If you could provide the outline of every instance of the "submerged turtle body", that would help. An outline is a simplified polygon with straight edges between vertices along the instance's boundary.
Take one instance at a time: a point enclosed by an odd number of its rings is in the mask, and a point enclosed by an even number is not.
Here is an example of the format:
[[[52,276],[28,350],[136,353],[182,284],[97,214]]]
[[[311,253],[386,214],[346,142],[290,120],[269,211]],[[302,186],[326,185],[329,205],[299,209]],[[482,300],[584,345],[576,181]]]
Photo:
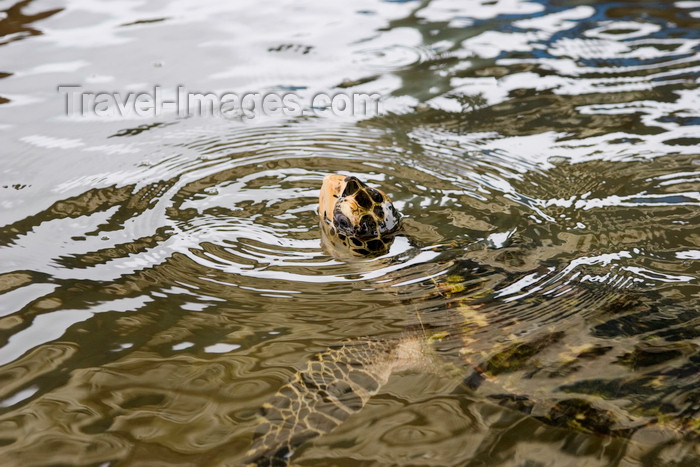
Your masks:
[[[428,318],[420,318],[420,325],[393,339],[361,338],[347,342],[319,354],[269,401],[263,407],[261,421],[253,444],[243,463],[258,465],[286,465],[297,447],[309,439],[328,433],[360,409],[378,392],[394,372],[410,369],[429,372],[443,372],[449,364],[437,358],[431,343],[438,341],[445,347],[459,350],[454,360],[467,368],[463,387],[475,389],[498,405],[524,412],[545,424],[592,434],[628,438],[647,425],[663,426],[664,414],[651,413],[649,401],[626,401],[624,411],[613,401],[625,398],[624,390],[634,391],[638,375],[620,379],[615,394],[597,394],[589,388],[572,386],[562,390],[563,377],[578,371],[591,381],[596,381],[596,359],[611,359],[609,341],[594,336],[586,343],[567,341],[568,329],[556,329],[547,325],[546,315],[567,313],[581,304],[601,314],[617,314],[644,308],[639,301],[605,290],[598,294],[572,286],[563,290],[542,291],[542,301],[500,303],[489,308],[487,302],[463,299],[468,280],[459,275],[451,275],[431,289],[429,298],[439,298],[443,306]],[[344,258],[374,256],[386,253],[400,229],[401,219],[388,196],[380,190],[367,186],[354,177],[328,175],[324,179],[319,198],[319,210],[322,246],[333,256]],[[670,426],[668,439],[697,438],[700,425],[695,417],[697,406],[680,419],[684,427]],[[527,306],[528,316],[546,316],[540,321],[520,321],[517,317],[522,306]],[[572,314],[574,321],[584,326],[598,317]],[[489,324],[490,315],[501,321],[494,332]],[[665,375],[654,375],[654,384],[664,384]],[[534,399],[522,393],[546,394]],[[529,381],[529,388],[518,387],[524,381]],[[692,353],[694,348],[673,351]]]

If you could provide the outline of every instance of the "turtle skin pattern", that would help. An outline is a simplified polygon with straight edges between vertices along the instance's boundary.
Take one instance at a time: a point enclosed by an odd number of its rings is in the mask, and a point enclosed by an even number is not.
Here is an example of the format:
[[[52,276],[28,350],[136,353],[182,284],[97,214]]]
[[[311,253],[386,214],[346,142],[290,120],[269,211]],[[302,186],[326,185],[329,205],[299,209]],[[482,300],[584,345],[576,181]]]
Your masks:
[[[341,257],[351,256],[368,257],[380,255],[386,253],[400,227],[400,216],[387,195],[380,190],[367,186],[355,177],[338,175],[328,175],[324,179],[319,198],[319,209],[322,243],[332,256]]]
[[[685,400],[680,408],[663,401],[636,400],[637,389],[646,379],[634,372],[630,381],[623,376],[610,388],[594,379],[591,388],[562,383],[567,374],[587,368],[594,372],[596,360],[607,358],[620,351],[619,363],[634,357],[623,348],[617,349],[600,334],[626,316],[652,316],[644,302],[603,289],[593,291],[574,286],[563,296],[544,292],[539,298],[487,306],[485,301],[463,300],[465,277],[454,275],[431,289],[441,297],[442,305],[416,330],[407,329],[399,338],[378,339],[360,338],[318,354],[264,405],[254,439],[243,460],[244,465],[288,465],[297,448],[311,439],[330,432],[363,407],[388,380],[392,373],[409,369],[435,373],[440,364],[432,346],[435,341],[453,342],[442,346],[459,349],[459,360],[472,369],[461,385],[471,391],[477,390],[494,403],[526,414],[544,424],[599,436],[606,435],[631,440],[630,448],[645,451],[644,442],[635,448],[635,433],[639,431],[643,440],[645,428],[662,431],[671,444],[681,442],[684,449],[700,440],[697,415],[700,408],[696,400]],[[386,253],[400,227],[400,216],[385,193],[365,185],[353,176],[329,175],[324,178],[319,201],[322,246],[335,257],[365,257]],[[555,312],[560,315],[562,308],[577,315],[583,325],[593,326],[591,346],[577,350],[581,343],[567,340],[579,334],[536,323]],[[659,393],[665,397],[674,394],[674,386],[692,379],[691,367],[649,373],[649,384],[668,385],[669,389]],[[519,387],[508,382],[519,379],[536,381],[548,390],[549,397],[535,398],[522,394]],[[511,338],[496,344],[498,336],[489,333],[491,317],[502,321],[509,316]],[[558,366],[547,362],[547,353],[569,354],[574,349],[578,353],[574,359]],[[533,322],[517,320],[524,306]],[[629,398],[624,410],[613,403],[617,398]],[[656,414],[649,410],[649,404],[665,408],[665,412]],[[674,352],[695,353],[695,348],[680,348]],[[677,422],[663,423],[671,415],[678,415]],[[604,392],[599,395],[591,392],[594,386]],[[458,270],[472,270],[472,266],[455,267]]]

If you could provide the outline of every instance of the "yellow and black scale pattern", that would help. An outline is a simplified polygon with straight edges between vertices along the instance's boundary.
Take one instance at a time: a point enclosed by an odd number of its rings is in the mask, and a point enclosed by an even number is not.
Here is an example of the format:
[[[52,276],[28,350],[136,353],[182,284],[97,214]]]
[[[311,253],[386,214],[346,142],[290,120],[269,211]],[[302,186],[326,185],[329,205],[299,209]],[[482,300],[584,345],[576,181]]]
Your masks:
[[[694,384],[697,348],[681,345],[659,348],[640,343],[630,352],[629,343],[608,337],[605,329],[622,325],[630,317],[652,316],[643,297],[602,289],[572,288],[564,294],[543,293],[529,299],[505,303],[489,298],[489,280],[477,285],[461,271],[474,270],[474,265],[464,260],[450,268],[454,272],[432,283],[430,300],[439,296],[440,309],[420,312],[420,324],[395,338],[382,339],[358,338],[318,354],[263,406],[256,437],[243,462],[248,465],[287,465],[295,450],[307,440],[328,433],[365,406],[395,372],[410,369],[432,373],[448,371],[453,361],[465,379],[457,391],[475,391],[492,403],[524,413],[542,423],[596,437],[607,436],[630,440],[643,453],[644,430],[654,430],[654,436],[664,436],[671,443],[692,443],[700,440],[699,400],[673,401],[678,385]],[[335,255],[367,255],[383,251],[367,248],[367,243],[380,236],[385,249],[390,245],[401,221],[387,196],[352,177],[333,175],[325,177],[318,204],[324,245]],[[680,367],[638,372],[647,360],[680,356],[689,358]],[[620,374],[606,381],[596,371],[597,362],[620,365]],[[458,350],[447,362],[437,356],[434,344]],[[581,325],[589,329],[587,341],[577,341]],[[654,385],[656,398],[649,397],[643,387]],[[489,271],[495,276],[504,276],[502,271]],[[356,244],[357,234],[367,234]],[[635,371],[623,371],[627,365]]]
[[[387,195],[380,190],[367,186],[354,177],[347,177],[340,175],[330,175],[325,177],[319,199],[319,210],[323,244],[329,249],[329,253],[336,256],[345,256],[349,253],[358,256],[374,256],[387,252],[400,225],[400,217]]]

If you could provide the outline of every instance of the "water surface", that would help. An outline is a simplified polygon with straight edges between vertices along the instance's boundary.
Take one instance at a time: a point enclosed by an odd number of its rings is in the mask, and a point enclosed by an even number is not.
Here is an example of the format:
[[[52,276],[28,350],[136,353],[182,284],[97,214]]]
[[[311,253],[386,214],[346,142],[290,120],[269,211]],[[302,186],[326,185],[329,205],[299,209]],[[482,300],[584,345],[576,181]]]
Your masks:
[[[279,2],[110,1],[0,1],[0,332],[0,451],[6,465],[71,465],[238,464],[256,429],[258,409],[313,355],[348,339],[399,337],[408,327],[444,325],[444,311],[475,299],[489,310],[461,328],[462,338],[435,346],[438,357],[457,368],[395,375],[371,402],[334,432],[301,446],[293,460],[300,465],[687,465],[698,464],[699,271],[700,9],[698,2],[441,1]],[[155,117],[65,115],[65,96],[56,89],[69,84],[94,93],[186,89],[204,92],[296,92],[303,101],[318,92],[380,93],[381,115],[263,116],[232,119],[181,115],[173,108]],[[316,202],[322,176],[336,172],[356,176],[387,192],[406,218],[406,230],[385,257],[352,263],[332,258],[320,246]],[[545,407],[573,398],[604,406],[616,425],[580,426],[515,406],[507,395],[525,396]],[[476,365],[493,360],[517,341],[537,349],[513,367],[492,366],[496,386],[464,384]]]

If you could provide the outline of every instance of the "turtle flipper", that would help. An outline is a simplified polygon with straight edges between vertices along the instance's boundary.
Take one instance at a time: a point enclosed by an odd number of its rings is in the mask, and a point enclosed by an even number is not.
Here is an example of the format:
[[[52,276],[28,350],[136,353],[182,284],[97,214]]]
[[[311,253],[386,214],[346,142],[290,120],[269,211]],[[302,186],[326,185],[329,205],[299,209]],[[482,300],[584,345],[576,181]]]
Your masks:
[[[386,383],[393,372],[413,368],[421,368],[431,365],[425,353],[425,340],[415,336],[385,341],[363,340],[349,342],[338,348],[332,349],[318,355],[268,402],[263,407],[263,422],[259,427],[251,448],[242,462],[254,465],[286,465],[297,447],[307,440],[329,432],[338,426],[352,414],[359,411],[367,402]]]

